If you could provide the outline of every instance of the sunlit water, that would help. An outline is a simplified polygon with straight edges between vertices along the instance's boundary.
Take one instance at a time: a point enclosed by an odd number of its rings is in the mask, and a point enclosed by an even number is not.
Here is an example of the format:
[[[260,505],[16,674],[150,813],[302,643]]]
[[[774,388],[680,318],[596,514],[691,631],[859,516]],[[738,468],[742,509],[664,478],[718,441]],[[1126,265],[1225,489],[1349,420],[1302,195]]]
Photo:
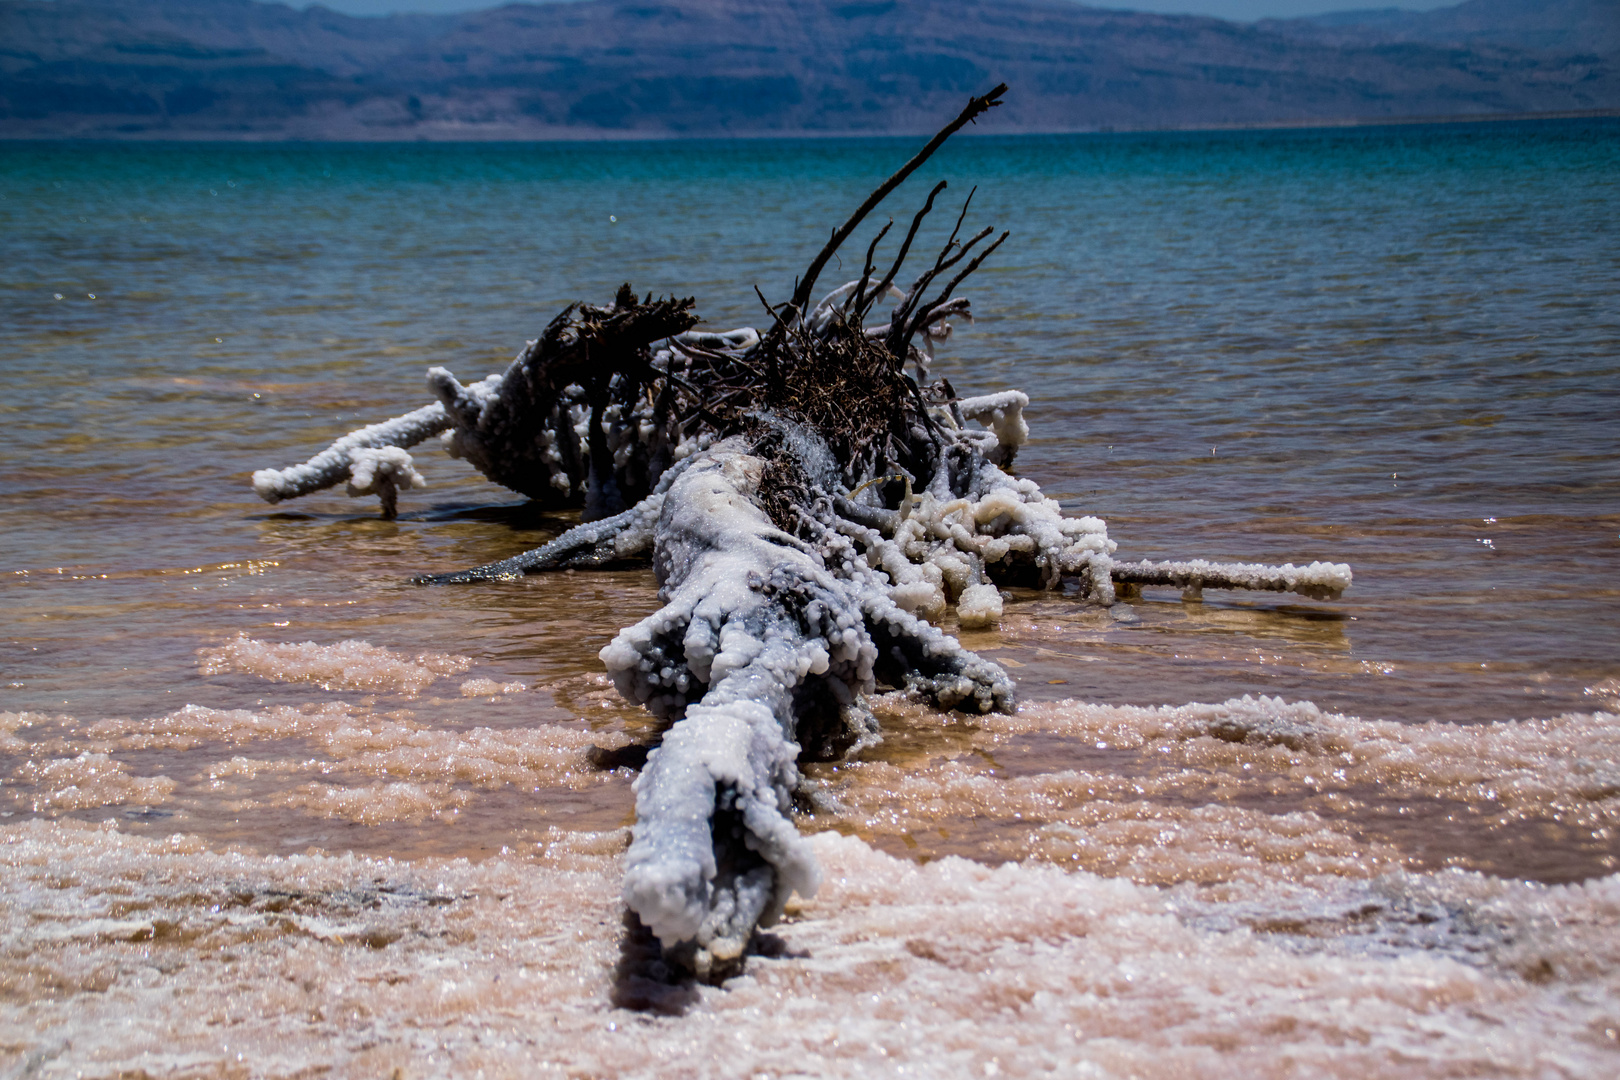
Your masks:
[[[345,1075],[1038,1075],[1611,1075],[1620,1065],[1620,453],[1620,124],[1564,122],[1351,131],[959,140],[892,199],[901,219],[938,177],[1012,238],[969,286],[975,310],[935,366],[962,392],[1026,389],[1033,437],[1017,466],[1073,511],[1104,516],[1123,557],[1350,562],[1357,581],[1341,602],[1147,591],[1124,621],[1057,595],[1017,594],[1000,629],[963,640],[1009,666],[1025,705],[1015,717],[965,720],[884,698],[885,742],[855,763],[816,767],[801,827],[814,832],[827,880],[725,988],[668,987],[622,922],[615,893],[634,776],[600,753],[647,741],[653,726],[611,694],[595,654],[616,630],[657,607],[651,571],[543,576],[477,588],[421,589],[406,578],[512,555],[567,527],[426,447],[416,458],[431,487],[403,495],[399,521],[337,491],[271,509],[251,496],[247,473],[304,459],[347,429],[426,403],[422,372],[442,362],[465,380],[497,370],[568,301],[606,301],[620,283],[694,297],[710,326],[760,322],[752,284],[781,299],[824,235],[913,148],[909,141],[708,143],[614,146],[0,147],[0,611],[0,1064],[43,1075],[303,1075],[324,1064]]]

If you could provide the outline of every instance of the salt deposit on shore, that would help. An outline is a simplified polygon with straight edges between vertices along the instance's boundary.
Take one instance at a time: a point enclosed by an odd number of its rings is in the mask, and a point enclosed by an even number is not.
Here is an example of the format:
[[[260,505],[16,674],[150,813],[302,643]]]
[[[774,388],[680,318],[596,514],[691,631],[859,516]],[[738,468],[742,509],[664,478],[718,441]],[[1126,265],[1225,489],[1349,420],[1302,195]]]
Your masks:
[[[271,643],[241,635],[226,644],[202,653],[204,670],[208,675],[237,670],[272,680],[312,683],[329,690],[384,690],[413,695],[422,691],[440,677],[465,672],[470,664],[469,658],[439,653],[425,653],[410,657],[354,639],[325,647],[314,642],[292,643]]]
[[[0,736],[20,764],[0,793],[10,815],[0,833],[0,1067],[31,1075],[231,1075],[570,1076],[1610,1076],[1620,1061],[1620,875],[1554,887],[1454,869],[1421,870],[1404,834],[1381,832],[1360,801],[1381,793],[1424,813],[1465,805],[1477,839],[1538,822],[1603,833],[1620,813],[1615,716],[1600,712],[1470,726],[1362,720],[1268,697],[1150,709],[1056,701],[971,719],[932,713],[894,694],[874,700],[887,739],[854,763],[811,767],[813,812],[796,818],[824,878],[814,899],[794,902],[739,976],[719,987],[667,982],[651,935],[626,930],[620,890],[630,830],[588,824],[628,818],[631,752],[646,739],[595,678],[574,681],[589,722],[476,727],[396,684],[409,709],[326,700],[236,710],[190,705],[156,717],[92,719],[41,713],[0,713]],[[338,822],[350,847],[373,832],[394,858],[297,848],[316,821]],[[490,854],[479,861],[436,858],[411,847],[442,832]],[[451,701],[478,710],[510,686],[475,675]],[[401,655],[368,644],[355,655]]]
[[[1609,1076],[1620,1056],[1615,1036],[1620,997],[1620,877],[1552,888],[1455,872],[1243,889],[1225,901],[1037,864],[990,866],[952,858],[919,867],[830,832],[811,839],[827,879],[817,899],[791,911],[762,956],[722,988],[658,984],[644,944],[623,948],[618,882],[627,833],[555,833],[510,855],[474,863],[216,852],[189,838],[139,839],[107,826],[37,821],[0,829],[0,980],[9,990],[0,1006],[0,1062],[42,1077],[98,1074],[293,1076],[313,1071],[380,1076],[1129,1076]]]

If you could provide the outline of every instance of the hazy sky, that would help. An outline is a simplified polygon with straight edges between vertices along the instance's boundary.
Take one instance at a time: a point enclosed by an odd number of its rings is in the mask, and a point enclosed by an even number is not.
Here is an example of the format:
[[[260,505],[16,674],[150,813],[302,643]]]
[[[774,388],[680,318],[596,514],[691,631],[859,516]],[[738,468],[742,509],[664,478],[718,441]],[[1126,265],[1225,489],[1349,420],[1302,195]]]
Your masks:
[[[1287,17],[1350,9],[1397,7],[1412,10],[1426,10],[1454,5],[1459,0],[1111,0],[1093,0],[1089,6],[1173,13],[1195,13],[1235,20],[1250,20],[1268,17]],[[321,0],[327,8],[351,14],[380,14],[403,11],[428,12],[452,12],[484,9],[499,6],[506,0]],[[300,0],[291,0],[293,7],[305,7],[310,5]]]

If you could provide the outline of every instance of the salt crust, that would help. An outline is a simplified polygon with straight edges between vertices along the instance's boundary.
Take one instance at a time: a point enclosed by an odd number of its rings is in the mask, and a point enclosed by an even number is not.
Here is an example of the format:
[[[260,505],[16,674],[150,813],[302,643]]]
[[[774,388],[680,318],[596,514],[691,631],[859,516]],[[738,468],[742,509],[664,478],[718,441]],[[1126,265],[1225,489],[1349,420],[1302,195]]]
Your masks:
[[[496,697],[502,695],[522,693],[528,689],[527,685],[520,681],[500,683],[488,678],[480,677],[464,681],[458,688],[463,697]]]
[[[18,731],[52,719],[49,715],[27,711],[21,712],[6,712],[0,712],[0,750],[9,753],[16,753],[27,749],[30,744],[18,735]]]
[[[605,783],[609,775],[587,760],[592,747],[618,748],[629,742],[625,734],[546,725],[511,728],[444,728],[330,702],[299,707],[279,706],[264,710],[219,710],[190,705],[159,718],[113,718],[80,725],[69,718],[27,713],[0,713],[0,733],[13,733],[4,748],[21,760],[15,781],[6,785],[17,807],[52,814],[101,806],[193,805],[201,793],[179,788],[173,778],[132,776],[116,755],[129,751],[179,751],[256,744],[253,757],[238,754],[207,768],[209,808],[239,815],[264,807],[286,807],[367,824],[426,820],[467,806],[470,788],[499,788],[584,790]],[[281,779],[275,792],[243,787],[263,774]],[[49,725],[53,733],[41,742],[24,739],[34,727]],[[279,742],[298,740],[291,753]],[[298,784],[313,774],[322,781]]]
[[[869,837],[903,840],[936,829],[953,829],[959,822],[1002,823],[998,830],[983,829],[987,856],[1017,859],[1033,857],[1107,875],[1160,884],[1187,882],[1220,886],[1235,881],[1307,880],[1318,876],[1371,877],[1400,867],[1400,853],[1389,846],[1361,840],[1340,826],[1306,810],[1280,814],[1211,803],[1197,807],[1165,800],[1190,793],[1178,789],[1173,776],[1145,779],[1106,773],[1068,770],[1034,776],[997,778],[958,760],[904,766],[868,762],[841,770],[840,782],[831,789],[837,805],[816,824],[849,828]]]
[[[866,561],[886,576],[890,598],[900,608],[931,620],[938,619],[954,599],[964,628],[996,625],[1002,616],[1001,597],[990,581],[994,574],[1028,567],[1043,586],[1055,588],[1064,577],[1077,578],[1084,596],[1106,606],[1116,601],[1111,574],[1116,544],[1108,538],[1105,523],[1096,517],[1065,517],[1058,502],[1044,496],[1033,481],[1008,476],[997,464],[997,445],[1010,454],[1017,444],[997,442],[998,436],[982,433],[987,441],[966,485],[968,497],[954,496],[948,469],[939,470],[930,489],[907,498],[897,512],[845,502],[843,508],[865,523],[844,522],[839,528],[864,548]],[[992,397],[1024,399],[1019,392]],[[876,498],[864,491],[859,497]]]
[[[654,985],[620,964],[617,887],[624,833],[551,834],[528,855],[480,862],[217,853],[182,835],[153,841],[76,823],[35,822],[0,827],[0,1066],[32,1075],[365,1075],[527,1077],[813,1076],[1612,1077],[1620,999],[1620,876],[1551,888],[1455,872],[1260,890],[1212,905],[1193,895],[1035,865],[986,866],[951,858],[919,867],[832,833],[808,841],[826,873],[822,892],[779,927],[780,959],[753,957],[745,974],[720,987]],[[612,1001],[661,1006],[667,1015],[614,1008]]]
[[[1029,430],[1021,411],[1029,405],[1029,397],[1021,391],[1007,391],[999,393],[961,399],[957,405],[965,419],[979,421],[994,434],[998,445],[1015,449],[1027,442]]]
[[[301,740],[295,759],[235,756],[208,770],[215,790],[228,793],[231,782],[254,779],[261,772],[379,779],[386,782],[328,791],[304,788],[296,796],[272,797],[270,805],[298,806],[359,821],[400,820],[464,805],[465,797],[450,785],[495,788],[509,785],[530,791],[545,788],[580,790],[602,783],[607,775],[586,760],[591,747],[617,748],[629,742],[625,734],[547,725],[512,728],[443,728],[400,717],[386,717],[336,702],[298,707],[283,706],[262,710],[219,710],[191,705],[157,718],[100,720],[51,745],[82,752],[76,759],[28,760],[21,775],[42,788],[34,798],[42,809],[116,804],[148,805],[163,801],[175,790],[172,779],[128,777],[112,755],[129,750],[188,750],[209,746]],[[29,714],[0,713],[0,728],[18,723]],[[238,813],[261,803],[245,798],[230,807]],[[367,810],[362,802],[369,793],[378,805]],[[309,760],[310,748],[326,758]]]
[[[1584,695],[1595,699],[1604,704],[1610,711],[1620,712],[1620,678],[1606,678],[1591,686],[1584,689]]]
[[[1388,795],[1442,797],[1498,808],[1507,817],[1556,815],[1565,822],[1598,824],[1620,821],[1620,715],[1600,712],[1468,725],[1367,720],[1322,711],[1312,702],[1287,702],[1279,698],[1246,696],[1223,703],[1152,707],[1110,706],[1065,702],[1027,706],[1016,715],[987,717],[980,721],[986,729],[1005,734],[1039,731],[1062,734],[1120,749],[1147,749],[1168,768],[1207,770],[1216,796],[1234,794],[1239,785],[1252,789],[1252,781],[1240,780],[1247,765],[1296,787],[1304,784],[1319,790],[1373,785]]]
[[[947,833],[975,821],[985,858],[1041,859],[1147,883],[1197,883],[1221,894],[1241,883],[1377,877],[1403,865],[1402,852],[1312,810],[1270,814],[1241,804],[1262,795],[1294,806],[1302,796],[1324,797],[1330,807],[1347,798],[1439,799],[1467,805],[1474,824],[1492,828],[1514,820],[1555,821],[1603,833],[1620,820],[1620,722],[1607,712],[1471,725],[1366,721],[1275,698],[1244,697],[1221,703],[1148,708],[1063,702],[1024,706],[1014,715],[993,714],[971,720],[971,731],[930,756],[910,755],[901,765],[879,760],[845,763],[817,783],[815,824],[899,842],[933,831]],[[1094,768],[1056,768],[1032,775],[992,776],[983,765],[1004,744],[1033,734],[1056,735],[1098,752]],[[934,725],[939,719],[898,694],[872,701],[886,724]]]
[[[446,783],[418,784],[405,781],[350,787],[317,783],[306,784],[290,792],[264,800],[264,804],[302,809],[327,817],[341,818],[367,825],[404,821],[416,823],[465,806],[469,800],[468,792],[456,790]]]
[[[201,651],[203,673],[213,675],[237,670],[277,681],[313,683],[329,690],[393,691],[414,697],[441,676],[462,673],[472,664],[470,658],[442,653],[425,653],[409,656],[354,639],[323,646],[314,642],[276,643],[261,641],[241,634],[225,645]]]
[[[352,498],[375,494],[380,497],[383,517],[390,519],[395,517],[397,510],[397,491],[402,488],[426,488],[426,481],[415,468],[412,458],[405,449],[395,446],[360,449],[353,454],[347,491]]]
[[[999,591],[994,585],[986,583],[967,586],[963,591],[958,602],[959,625],[964,629],[969,629],[994,626],[999,624],[1003,611],[1002,599]]]
[[[31,808],[36,812],[48,810],[65,811],[112,805],[135,805],[150,806],[165,803],[176,787],[175,781],[166,777],[138,777],[129,775],[124,764],[103,753],[84,752],[75,757],[24,761],[18,771],[20,779],[39,787],[31,799]]]

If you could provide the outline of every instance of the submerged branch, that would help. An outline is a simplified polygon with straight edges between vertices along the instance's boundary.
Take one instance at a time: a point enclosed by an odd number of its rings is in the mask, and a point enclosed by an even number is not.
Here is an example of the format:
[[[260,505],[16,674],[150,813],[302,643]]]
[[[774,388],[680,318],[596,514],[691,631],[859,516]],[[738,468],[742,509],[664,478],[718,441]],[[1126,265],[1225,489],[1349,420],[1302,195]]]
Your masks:
[[[1337,599],[1352,584],[1353,576],[1350,566],[1340,563],[1313,562],[1305,566],[1219,563],[1198,559],[1170,562],[1115,563],[1110,569],[1112,580],[1120,584],[1172,586],[1196,593],[1206,588],[1258,591],[1292,592],[1315,599]]]

